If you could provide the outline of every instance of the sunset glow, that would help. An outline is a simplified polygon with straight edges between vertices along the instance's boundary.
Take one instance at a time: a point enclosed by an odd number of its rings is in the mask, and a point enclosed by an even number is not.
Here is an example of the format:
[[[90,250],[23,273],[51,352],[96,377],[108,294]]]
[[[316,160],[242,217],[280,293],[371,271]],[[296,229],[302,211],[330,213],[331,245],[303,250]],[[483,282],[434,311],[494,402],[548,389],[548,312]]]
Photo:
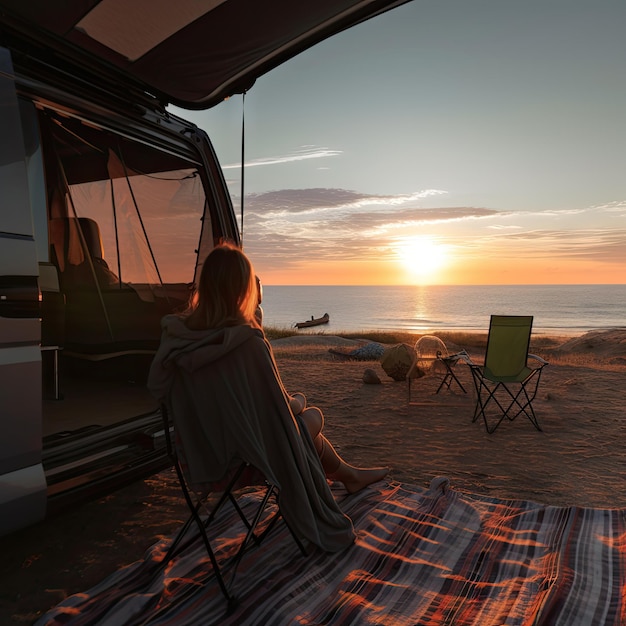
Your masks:
[[[626,137],[626,39],[620,29],[626,19],[626,3],[601,1],[601,11],[593,3],[571,0],[566,21],[559,5],[535,0],[522,3],[499,3],[494,0],[478,8],[471,3],[430,3],[409,3],[325,41],[260,78],[245,97],[246,129],[244,246],[266,284],[300,285],[471,284],[619,284],[626,283],[626,160],[623,148]],[[234,97],[193,120],[208,131],[217,149],[237,213],[241,205],[241,98]]]
[[[402,242],[397,248],[397,253],[405,271],[419,283],[436,283],[439,276],[439,272],[446,263],[447,252],[445,246],[426,236],[416,236]]]

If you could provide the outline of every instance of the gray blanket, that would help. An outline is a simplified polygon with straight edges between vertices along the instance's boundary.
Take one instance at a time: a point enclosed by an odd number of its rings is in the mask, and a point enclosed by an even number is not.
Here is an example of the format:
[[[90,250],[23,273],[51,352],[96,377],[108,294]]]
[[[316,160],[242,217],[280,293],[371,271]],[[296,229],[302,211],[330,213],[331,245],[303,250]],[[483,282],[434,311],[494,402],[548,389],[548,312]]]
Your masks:
[[[237,326],[205,331],[192,331],[186,328],[181,318],[171,315],[162,320],[163,333],[160,347],[151,366],[148,383],[151,393],[169,406],[184,450],[191,482],[199,484],[222,479],[236,460],[245,460],[261,470],[269,480],[278,486],[281,511],[287,522],[297,535],[330,552],[342,550],[353,543],[355,536],[351,520],[341,512],[330,490],[312,441],[306,429],[294,418],[269,345],[261,332],[248,326]]]

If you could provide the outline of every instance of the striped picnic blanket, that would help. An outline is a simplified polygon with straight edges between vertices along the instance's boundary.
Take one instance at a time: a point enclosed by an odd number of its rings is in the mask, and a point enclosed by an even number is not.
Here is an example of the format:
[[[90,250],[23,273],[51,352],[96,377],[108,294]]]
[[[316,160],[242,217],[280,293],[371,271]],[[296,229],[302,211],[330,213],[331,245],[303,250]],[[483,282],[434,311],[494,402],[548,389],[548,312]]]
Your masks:
[[[56,624],[167,625],[174,626],[220,624],[245,625],[330,624],[439,625],[597,625],[626,623],[626,525],[625,510],[546,506],[527,501],[502,500],[453,490],[440,478],[428,490],[396,482],[380,483],[351,496],[336,492],[344,511],[353,519],[358,535],[357,543],[340,554],[328,554],[309,546],[309,556],[303,557],[281,521],[261,545],[245,555],[232,588],[240,603],[233,613],[225,616],[226,603],[217,586],[201,543],[197,541],[165,568],[157,566],[170,540],[156,543],[141,560],[118,571],[87,592],[71,596],[38,620],[37,626]],[[211,532],[219,559],[231,554],[243,530],[228,510],[215,521]],[[244,496],[246,508],[252,507],[260,495],[254,493]]]

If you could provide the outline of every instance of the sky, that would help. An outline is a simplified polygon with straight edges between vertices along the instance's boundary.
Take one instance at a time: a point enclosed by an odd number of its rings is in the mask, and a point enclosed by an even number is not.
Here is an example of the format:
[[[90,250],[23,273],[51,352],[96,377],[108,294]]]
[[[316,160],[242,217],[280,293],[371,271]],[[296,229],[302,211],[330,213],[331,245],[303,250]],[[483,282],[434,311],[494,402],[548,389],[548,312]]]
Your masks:
[[[626,283],[626,2],[622,0],[416,0],[331,38],[259,78],[245,97],[235,96],[206,112],[174,111],[209,132],[240,214],[242,119],[245,115],[244,246],[264,284],[557,284]]]

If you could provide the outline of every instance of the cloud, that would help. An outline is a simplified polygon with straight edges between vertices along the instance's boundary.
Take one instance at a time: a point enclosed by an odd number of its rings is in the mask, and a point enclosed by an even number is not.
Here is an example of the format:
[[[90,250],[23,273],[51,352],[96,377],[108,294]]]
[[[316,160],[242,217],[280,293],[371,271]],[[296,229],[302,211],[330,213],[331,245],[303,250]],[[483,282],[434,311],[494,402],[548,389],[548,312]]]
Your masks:
[[[344,217],[336,222],[347,228],[370,229],[404,229],[425,224],[432,224],[497,216],[503,213],[490,209],[475,207],[454,207],[420,208],[413,207],[392,211],[363,213]]]
[[[552,257],[583,258],[615,263],[626,263],[626,230],[622,229],[618,230],[582,229],[574,231],[544,231],[529,233],[527,238],[539,244],[539,250],[543,249]]]
[[[261,194],[251,194],[247,197],[246,210],[246,228],[259,234],[289,233],[295,238],[310,237],[318,241],[325,239],[345,241],[353,237],[357,242],[364,239],[368,242],[387,233],[404,229],[417,228],[422,225],[483,218],[501,215],[499,211],[478,207],[445,207],[431,208],[418,206],[431,197],[444,195],[445,191],[428,189],[400,195],[372,195],[341,189],[321,188],[272,191]]]
[[[626,213],[626,199],[621,201],[615,201],[594,206],[589,208],[592,210],[602,210],[608,212],[617,212],[622,214]]]
[[[262,261],[263,267],[286,270],[292,267],[302,267],[308,259],[337,263],[345,261],[367,261],[388,259],[397,246],[399,237],[407,238],[427,231],[454,250],[457,259],[486,257],[497,259],[499,263],[518,262],[523,259],[545,259],[547,264],[551,259],[584,260],[601,263],[626,264],[626,230],[614,226],[626,204],[617,202],[594,207],[541,211],[514,211],[472,206],[428,206],[429,200],[435,198],[439,203],[446,192],[432,189],[397,195],[376,195],[335,188],[312,188],[279,190],[246,196],[246,249],[257,263]],[[600,214],[612,216],[606,229],[597,226]]]
[[[399,206],[433,196],[445,194],[445,191],[428,189],[408,194],[384,195],[367,194],[342,189],[330,188],[311,188],[309,189],[287,189],[256,194],[252,193],[246,196],[247,211],[256,213],[275,216],[280,213],[309,213],[317,211],[329,211],[350,213],[362,208],[379,206],[383,211],[391,206]]]
[[[353,260],[379,258],[389,254],[399,230],[404,233],[425,223],[437,223],[489,217],[500,213],[490,209],[471,207],[424,208],[419,206],[432,197],[444,195],[445,191],[429,189],[399,195],[374,195],[341,189],[325,188],[287,189],[246,196],[245,232],[254,234],[246,243],[246,250],[271,265],[278,262],[283,269],[302,263],[308,256],[320,260]]]
[[[334,150],[324,147],[320,147],[309,145],[305,145],[299,149],[286,155],[253,159],[245,162],[245,168],[281,164],[313,159],[333,157],[341,155],[343,152],[339,150]],[[241,163],[222,165],[222,169],[226,170],[231,169],[241,169]]]
[[[484,255],[486,249],[493,256],[503,262],[507,259],[541,259],[552,260],[556,259],[583,260],[612,264],[626,264],[626,229],[566,229],[560,230],[535,228],[500,233],[469,239],[463,249],[469,254]]]

